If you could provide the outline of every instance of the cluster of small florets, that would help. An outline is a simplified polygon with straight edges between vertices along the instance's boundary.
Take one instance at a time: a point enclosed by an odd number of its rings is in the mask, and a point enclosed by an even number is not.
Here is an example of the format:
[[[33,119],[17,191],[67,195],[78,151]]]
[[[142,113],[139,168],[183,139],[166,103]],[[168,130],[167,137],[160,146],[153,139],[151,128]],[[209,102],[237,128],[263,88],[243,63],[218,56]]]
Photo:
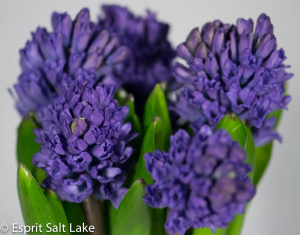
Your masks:
[[[149,12],[145,18],[135,16],[125,8],[113,6],[102,6],[106,18],[101,18],[99,23],[93,23],[90,19],[89,9],[83,8],[73,21],[67,13],[53,13],[51,21],[53,31],[49,33],[45,28],[39,28],[32,34],[32,38],[20,52],[21,57],[20,61],[22,72],[17,83],[14,87],[17,95],[16,106],[22,116],[26,116],[30,110],[36,112],[41,126],[36,132],[38,142],[42,143],[41,151],[33,157],[34,164],[47,172],[47,178],[43,184],[46,188],[51,188],[57,192],[61,199],[74,202],[80,202],[93,193],[101,199],[110,199],[116,207],[126,191],[122,187],[125,177],[126,162],[133,150],[126,145],[133,136],[130,123],[123,124],[128,112],[128,107],[119,107],[113,97],[116,89],[122,86],[138,96],[137,100],[144,100],[156,83],[171,78],[171,61],[176,54],[167,40],[168,25],[157,21],[153,13]]]
[[[42,143],[40,152],[34,155],[33,162],[36,166],[46,171],[47,177],[43,184],[47,188],[53,189],[59,196],[63,200],[79,203],[93,193],[100,199],[109,199],[116,208],[127,190],[121,187],[125,179],[126,167],[126,162],[131,155],[133,150],[127,143],[135,136],[131,132],[131,123],[123,123],[128,114],[128,106],[123,106],[119,107],[117,102],[114,98],[115,90],[115,86],[107,86],[100,83],[95,83],[93,78],[97,74],[84,71],[79,71],[76,75],[76,80],[65,78],[63,82],[64,95],[57,97],[48,107],[44,109],[40,118],[43,128],[35,131],[38,137],[37,141]]]
[[[96,24],[90,20],[89,10],[85,8],[81,10],[73,22],[68,13],[52,13],[52,24],[53,32],[49,32],[44,28],[38,28],[32,35],[32,40],[27,42],[25,48],[20,51],[22,72],[15,87],[17,95],[16,107],[23,117],[30,111],[37,111],[41,108],[51,103],[52,99],[61,93],[61,82],[64,76],[74,77],[79,69],[96,71],[96,81],[109,85],[122,86],[130,92],[144,100],[156,83],[162,81],[171,81],[171,62],[175,55],[174,51],[167,39],[168,25],[157,21],[153,14],[149,12],[146,18],[136,17],[126,9],[114,6],[102,6],[107,17]]]
[[[146,187],[146,195],[143,200],[149,205],[155,208],[160,208],[169,207],[169,212],[165,228],[171,234],[179,233],[183,234],[190,228],[208,227],[215,232],[217,227],[223,228],[227,226],[233,219],[235,215],[244,212],[245,204],[251,200],[255,193],[255,188],[246,174],[252,169],[245,161],[247,156],[245,152],[238,143],[233,141],[229,134],[224,130],[219,130],[214,134],[209,126],[205,125],[191,138],[187,132],[180,130],[171,138],[170,148],[168,153],[156,150],[154,153],[149,153],[145,155],[146,167],[154,180],[154,184]]]
[[[172,61],[176,54],[167,38],[169,29],[169,25],[165,23],[157,21],[154,13],[147,11],[147,16],[143,18],[143,17],[136,16],[127,9],[116,5],[105,5],[102,7],[105,17],[100,18],[100,25],[101,25],[110,32],[115,33],[118,37],[121,43],[129,48],[130,54],[130,58],[122,76],[123,86],[136,97],[136,100],[141,99],[145,99],[155,85],[160,82],[165,81],[172,83],[171,67]]]
[[[114,84],[115,81],[119,81],[119,75],[123,67],[123,62],[127,59],[129,54],[126,46],[120,46],[117,38],[112,36],[98,25],[90,21],[89,9],[82,9],[73,22],[70,16],[65,13],[60,14],[55,12],[52,15],[52,22],[53,32],[49,33],[45,28],[38,28],[32,35],[32,40],[27,42],[25,48],[20,51],[21,58],[20,60],[22,71],[15,89],[18,96],[16,106],[20,113],[24,116],[30,111],[35,111],[51,103],[52,99],[61,93],[61,82],[64,76],[69,76],[73,77],[79,69],[91,70],[95,70],[97,75],[95,79],[107,84]]]
[[[253,20],[238,19],[237,25],[224,24],[218,20],[204,25],[201,31],[197,28],[191,31],[185,42],[178,46],[177,51],[178,55],[188,63],[188,68],[178,62],[175,66],[174,75],[177,80],[185,85],[174,108],[179,115],[192,123],[193,128],[197,130],[201,126],[206,123],[213,126],[227,113],[233,112],[246,121],[253,131],[262,135],[255,135],[256,146],[265,144],[279,137],[269,126],[270,122],[266,121],[269,113],[286,107],[291,98],[285,94],[285,82],[293,75],[285,71],[289,66],[283,64],[285,57],[283,49],[277,49],[276,38],[273,33],[273,27],[268,16],[263,14],[258,17],[255,31],[253,33]]]
[[[20,51],[22,72],[15,87],[17,95],[16,107],[23,117],[30,111],[36,111],[41,127],[35,130],[37,142],[41,144],[40,151],[33,156],[33,163],[46,172],[46,178],[43,182],[43,187],[53,189],[62,200],[79,203],[92,194],[101,200],[110,200],[116,209],[127,190],[123,187],[129,166],[129,159],[134,150],[128,143],[137,135],[131,132],[131,123],[124,123],[129,111],[127,106],[120,106],[114,98],[116,89],[121,86],[134,95],[141,111],[148,95],[157,82],[166,81],[178,88],[178,84],[172,81],[173,75],[182,86],[177,101],[172,107],[181,117],[190,122],[194,132],[192,138],[186,131],[179,129],[170,139],[170,152],[156,151],[145,155],[146,168],[154,180],[153,185],[146,186],[145,203],[154,208],[170,208],[165,227],[170,234],[184,234],[188,229],[209,227],[214,233],[217,228],[225,228],[236,215],[244,212],[245,206],[255,195],[255,188],[247,175],[252,169],[246,162],[247,154],[230,136],[225,130],[212,131],[222,117],[228,113],[236,113],[251,129],[257,147],[280,137],[274,130],[276,119],[267,117],[272,112],[286,107],[291,98],[285,94],[285,82],[293,75],[286,72],[287,66],[283,64],[285,57],[283,49],[277,49],[276,40],[269,17],[264,14],[259,16],[254,32],[252,20],[238,19],[236,25],[224,24],[219,20],[205,24],[201,31],[197,28],[191,31],[185,42],[178,46],[176,54],[187,62],[186,66],[178,62],[172,69],[171,64],[175,54],[167,38],[169,28],[167,24],[157,21],[154,14],[148,11],[145,18],[134,16],[128,9],[114,5],[102,7],[104,14],[97,24],[91,22],[88,9],[81,10],[74,21],[67,13],[61,14],[54,12],[52,16],[53,32],[49,33],[45,28],[38,28],[32,35],[32,40],[27,42],[26,47]]]

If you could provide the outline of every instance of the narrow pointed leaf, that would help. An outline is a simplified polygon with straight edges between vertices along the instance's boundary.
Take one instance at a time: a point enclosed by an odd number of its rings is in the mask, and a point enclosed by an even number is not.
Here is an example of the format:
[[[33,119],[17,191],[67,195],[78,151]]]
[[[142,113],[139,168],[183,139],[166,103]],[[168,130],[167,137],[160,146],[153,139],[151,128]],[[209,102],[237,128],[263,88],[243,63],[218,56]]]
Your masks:
[[[220,129],[224,129],[231,135],[232,139],[240,143],[240,145],[244,148],[246,148],[247,134],[246,130],[243,123],[242,122],[236,114],[232,113],[231,113],[225,116],[220,120],[215,129],[216,130]]]
[[[151,208],[151,235],[165,235],[165,233],[164,224],[166,220],[167,210],[166,208],[163,209]]]
[[[257,186],[259,183],[270,161],[271,156],[272,152],[273,142],[270,143],[264,146],[259,147],[255,149],[255,168],[253,180],[254,185]]]
[[[142,201],[142,198],[145,194],[145,184],[143,180],[139,179],[133,184],[124,197],[117,211],[113,224],[112,235],[150,235],[151,223],[151,211],[149,207]]]
[[[280,121],[282,117],[283,111],[285,110],[281,109],[279,110],[274,111],[268,115],[268,118],[273,117],[277,118],[276,119],[276,122],[274,127],[275,131],[278,127]],[[284,95],[286,95],[288,91],[288,84],[286,81],[285,86],[285,91]]]
[[[82,226],[83,223],[87,224],[85,217],[83,208],[81,203],[71,203],[66,201],[62,202],[62,203],[66,216],[69,222],[74,228],[78,225]],[[85,232],[81,232],[81,234],[83,234],[87,235],[89,234]],[[75,233],[78,234],[75,232],[71,232],[75,234]]]
[[[255,165],[255,169],[253,182],[255,186],[259,186],[258,185],[264,174],[270,161],[272,152],[273,144],[274,141],[264,146],[259,147],[255,149],[255,160],[256,158]],[[274,129],[276,130],[277,129],[283,113],[283,109],[275,111],[268,115],[268,118],[272,117],[276,117],[276,121]],[[285,94],[287,93],[288,87],[288,83],[285,83],[285,90],[286,90]]]
[[[255,149],[255,169],[253,178],[253,182],[255,186],[259,186],[258,185],[264,174],[270,161],[272,152],[273,144],[274,141],[264,146],[261,146]],[[279,124],[280,120],[282,116],[283,111],[282,109],[280,110],[275,111],[268,115],[268,117],[274,117],[276,118],[275,129],[276,130]]]
[[[114,208],[111,202],[106,200],[104,203],[105,207],[105,214],[107,222],[107,233],[110,234],[111,234],[113,226],[114,219],[116,215],[117,210]]]
[[[254,174],[255,170],[255,147],[254,142],[250,128],[247,126],[245,126],[245,127],[247,134],[247,141],[246,146],[247,158],[246,162],[250,165],[252,169],[251,172],[248,173],[248,177],[253,181]]]
[[[22,212],[24,220],[26,225],[31,225],[40,224],[44,228],[40,234],[48,234],[45,229],[47,223],[51,223],[53,225],[59,225],[59,219],[56,215],[54,210],[53,210],[51,205],[38,184],[28,169],[25,165],[21,163],[18,169],[17,182],[19,199]]]
[[[229,225],[226,230],[226,231],[225,235],[240,235],[242,230],[244,219],[245,219],[245,215],[246,211],[242,214],[237,214],[234,219]]]
[[[68,232],[70,231],[69,227],[69,223],[67,218],[66,215],[66,214],[62,205],[62,203],[54,191],[50,190],[49,189],[46,193],[46,196],[55,214],[55,215],[60,223],[66,226],[66,227],[65,231]]]
[[[153,184],[153,179],[146,169],[144,157],[145,153],[152,152],[156,149],[163,151],[167,147],[163,143],[169,141],[162,138],[167,138],[167,135],[164,135],[165,130],[163,124],[163,122],[160,117],[155,117],[152,121],[145,134],[137,164],[136,165],[133,178],[131,179],[136,180],[142,177],[149,184]],[[157,209],[151,208],[151,235],[164,235],[165,231],[164,230],[164,224],[166,216],[166,209]]]
[[[39,151],[41,145],[35,142],[36,137],[33,132],[34,129],[37,128],[36,124],[34,121],[32,116],[28,116],[24,118],[23,119],[18,127],[17,144],[17,154],[18,164],[20,163],[24,163],[32,173],[34,166],[32,163],[32,156]]]
[[[210,230],[212,229],[206,228],[200,228],[198,229],[194,229],[192,233],[192,235],[223,235],[225,234],[225,230],[223,229],[217,229],[215,234]]]
[[[246,150],[247,154],[247,163],[251,165],[253,168],[254,164],[254,158],[255,160],[254,151],[254,143],[251,132],[248,126],[245,126],[241,120],[234,114],[229,114],[220,120],[220,121],[217,125],[216,130],[219,129],[226,129],[227,131],[235,141],[239,142],[242,147]],[[239,235],[241,231],[243,224],[245,214],[237,214],[232,222],[229,224],[227,228],[219,232],[223,232],[223,234],[230,235]],[[248,176],[252,178],[254,173],[251,171]]]
[[[135,168],[135,172],[133,177],[133,181],[138,180],[136,179],[142,178],[149,184],[153,183],[152,177],[151,176],[146,169],[144,157],[145,153],[150,152],[154,152],[155,149],[161,150],[165,150],[163,144],[166,140],[162,139],[166,137],[165,133],[164,124],[161,118],[157,117],[155,117],[148,128],[145,134],[141,149],[140,155],[138,159],[138,161]]]
[[[157,84],[151,93],[146,103],[145,107],[143,125],[143,130],[147,130],[152,121],[155,116],[159,116],[162,120],[164,124],[165,134],[168,137],[163,137],[163,139],[168,139],[171,133],[171,125],[170,118],[167,105],[167,102],[164,91],[165,84]],[[169,143],[168,142],[164,143],[163,143],[166,147],[167,149]]]
[[[34,166],[32,174],[36,180],[39,185],[41,185],[41,184],[46,177],[46,172],[41,169],[36,167],[37,166]]]
[[[119,102],[117,103],[121,106],[125,104],[126,103],[127,95],[128,95],[126,91],[125,90],[121,88],[122,89],[118,89],[115,94],[115,97],[114,98]]]
[[[136,113],[135,109],[135,105],[134,98],[132,94],[128,94],[124,91],[125,92],[120,92],[123,90],[119,90],[119,93],[125,93],[123,94],[119,94],[119,96],[123,96],[126,95],[126,99],[121,101],[124,103],[121,105],[125,105],[129,108],[129,112],[127,117],[125,121],[126,123],[128,122],[130,123],[132,127],[131,132],[136,133],[139,135],[131,141],[131,145],[133,146],[135,150],[131,158],[135,160],[133,161],[137,161],[140,151],[142,143],[143,136],[141,124],[139,118]],[[134,171],[130,171],[127,176],[127,178],[124,184],[124,187],[130,187],[133,182],[135,182],[131,179],[133,178]],[[138,176],[135,180],[139,178]]]
[[[141,133],[141,125],[138,117],[135,112],[134,98],[130,93],[127,97],[127,100],[125,104],[126,105],[129,107],[129,113],[127,119],[126,118],[125,122],[130,122],[132,125],[132,131],[136,132]]]
[[[268,118],[273,117],[277,118],[276,119],[276,122],[274,128],[275,129],[277,129],[278,126],[281,118],[282,117],[283,109],[279,109],[281,110],[277,110],[268,115]]]
[[[126,122],[130,122],[132,126],[132,132],[140,134],[139,135],[139,136],[133,140],[132,139],[132,143],[138,153],[140,150],[140,149],[142,138],[142,130],[141,126],[140,121],[135,111],[134,97],[130,94],[127,97],[127,99],[125,105],[129,107],[129,113],[125,121]]]

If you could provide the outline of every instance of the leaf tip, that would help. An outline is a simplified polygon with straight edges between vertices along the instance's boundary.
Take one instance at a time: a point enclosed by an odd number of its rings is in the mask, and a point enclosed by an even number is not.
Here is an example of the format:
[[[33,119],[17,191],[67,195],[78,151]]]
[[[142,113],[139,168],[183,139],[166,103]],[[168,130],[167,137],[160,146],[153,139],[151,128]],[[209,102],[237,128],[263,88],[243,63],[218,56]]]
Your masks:
[[[153,117],[152,122],[154,123],[158,121],[156,120],[160,120],[162,119],[158,116],[154,116],[156,117]]]
[[[139,184],[146,185],[146,184],[145,180],[141,177],[134,182],[137,184]]]
[[[163,91],[165,91],[167,88],[167,83],[166,82],[162,82],[158,85],[160,85]]]
[[[234,121],[236,121],[238,117],[235,113],[230,113],[229,112],[228,117]]]
[[[47,195],[53,196],[57,196],[55,192],[51,189],[47,189],[46,191]]]
[[[134,98],[133,94],[129,93],[127,96],[127,100],[125,101],[130,102],[134,102]]]
[[[30,174],[30,171],[29,170],[24,163],[20,163],[18,169],[19,174],[24,174],[27,178]]]

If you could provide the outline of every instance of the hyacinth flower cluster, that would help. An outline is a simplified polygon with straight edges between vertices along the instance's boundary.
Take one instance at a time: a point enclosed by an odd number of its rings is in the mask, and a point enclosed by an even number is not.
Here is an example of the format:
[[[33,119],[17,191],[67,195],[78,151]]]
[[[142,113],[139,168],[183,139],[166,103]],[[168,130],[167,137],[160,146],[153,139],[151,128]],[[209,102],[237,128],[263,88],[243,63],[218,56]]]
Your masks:
[[[115,86],[108,86],[94,82],[96,73],[89,73],[85,71],[79,71],[76,75],[76,80],[65,78],[63,81],[64,95],[57,98],[43,111],[43,116],[39,118],[44,128],[34,130],[37,137],[37,142],[42,143],[40,152],[33,156],[33,163],[38,167],[46,171],[47,176],[43,183],[44,187],[53,189],[61,199],[77,203],[81,202],[93,193],[100,199],[110,200],[116,208],[127,191],[122,186],[125,179],[126,163],[133,151],[132,147],[126,145],[135,135],[131,133],[131,123],[123,123],[128,114],[128,106],[123,106],[119,107],[117,102],[114,98],[115,90]]]
[[[49,33],[45,28],[38,27],[32,35],[32,40],[27,42],[25,48],[20,50],[21,57],[20,62],[22,71],[17,83],[14,87],[17,95],[16,100],[16,106],[21,115],[25,116],[29,111],[36,111],[41,107],[50,104],[53,98],[61,94],[61,82],[64,76],[74,77],[78,69],[95,70],[97,75],[96,80],[108,85],[122,86],[130,92],[141,96],[142,100],[147,100],[144,96],[148,94],[157,82],[171,80],[171,62],[174,57],[175,53],[167,39],[168,25],[157,21],[153,13],[148,12],[147,18],[136,17],[124,7],[113,6],[102,6],[107,17],[99,23],[95,23],[90,20],[89,10],[85,8],[81,10],[73,21],[67,13],[53,13],[51,20],[53,31]]]
[[[244,217],[236,217],[244,213],[247,205],[255,195],[258,183],[266,169],[272,145],[262,146],[276,139],[282,139],[273,128],[280,115],[270,117],[273,111],[286,109],[291,97],[285,94],[285,83],[293,75],[288,73],[283,49],[278,49],[270,18],[264,14],[259,16],[255,28],[252,20],[238,19],[236,25],[224,24],[218,20],[205,24],[201,31],[197,28],[193,29],[185,41],[177,47],[177,56],[186,61],[181,63],[172,61],[176,55],[167,38],[169,26],[157,20],[154,13],[148,11],[145,17],[136,16],[126,8],[115,5],[103,5],[97,23],[90,21],[89,9],[83,8],[73,20],[67,13],[52,13],[52,33],[40,27],[32,34],[32,38],[20,52],[22,72],[15,87],[16,107],[23,119],[19,128],[17,154],[20,165],[18,179],[19,198],[26,224],[37,224],[36,218],[48,221],[56,217],[60,220],[72,214],[76,214],[76,219],[96,227],[95,235],[125,234],[165,235],[165,230],[170,234],[210,234],[220,230],[224,234],[240,234]],[[169,111],[174,111],[192,127],[193,134],[188,125],[172,122]],[[27,197],[34,184],[40,197]],[[48,203],[51,210],[40,214],[36,213]],[[178,100],[169,100],[174,90]],[[65,201],[58,210],[59,200]],[[81,204],[85,212],[80,214]],[[33,215],[27,222],[27,214]],[[58,203],[52,208],[53,200]],[[55,200],[48,195],[56,196]],[[40,174],[40,168],[45,175]]]
[[[169,29],[169,25],[165,23],[157,21],[154,13],[148,10],[145,18],[136,16],[127,9],[116,5],[104,5],[102,8],[104,16],[100,18],[99,23],[101,25],[110,32],[116,34],[122,44],[128,47],[130,52],[129,59],[123,74],[122,75],[122,80],[124,88],[135,96],[137,101],[141,99],[145,100],[150,92],[156,84],[163,81],[168,81],[170,85],[174,84],[171,68],[172,61],[176,54],[167,38]]]
[[[123,67],[122,63],[128,58],[128,48],[120,45],[118,39],[96,24],[90,21],[90,17],[89,10],[85,8],[79,12],[74,22],[66,12],[61,14],[54,12],[51,19],[53,31],[49,33],[45,28],[38,27],[36,31],[32,34],[32,40],[28,41],[24,49],[20,50],[21,57],[20,61],[22,72],[15,87],[18,98],[17,99],[16,106],[22,116],[24,116],[30,111],[36,111],[40,108],[46,106],[51,103],[52,99],[56,97],[62,93],[61,83],[64,76],[68,76],[73,77],[79,69],[91,70],[95,70],[97,75],[96,80],[108,84],[112,84],[118,80]]]
[[[121,166],[132,153],[132,147],[126,147],[128,140],[127,135],[131,129],[130,124],[122,125],[128,113],[127,108],[119,109],[112,99],[116,89],[131,82],[130,88],[137,84],[136,89],[127,89],[131,92],[140,91],[141,83],[148,94],[156,83],[163,80],[169,80],[171,76],[171,61],[175,54],[170,44],[167,40],[168,25],[157,21],[153,13],[148,12],[147,18],[136,17],[124,7],[105,5],[103,9],[106,15],[99,23],[95,23],[90,20],[89,10],[85,8],[81,10],[73,21],[67,13],[53,13],[51,20],[53,31],[49,33],[45,28],[38,28],[32,35],[32,40],[27,42],[25,48],[20,51],[22,73],[14,87],[17,95],[16,106],[21,115],[25,116],[31,111],[35,111],[42,128],[36,131],[37,139],[42,145],[40,152],[33,157],[33,164],[47,172],[47,178],[44,182],[44,187],[54,189],[61,199],[73,202],[81,202],[93,192],[101,199],[109,199],[116,207],[127,190],[121,188],[124,181],[124,172]],[[104,107],[92,116],[95,104],[91,103],[84,109],[82,117],[80,113],[72,113],[75,103],[74,97],[80,97],[87,83],[89,89],[98,84],[114,85],[112,87],[102,88],[108,97],[103,94],[99,99],[105,99],[111,103],[105,114]],[[68,189],[76,186],[79,190],[73,192]],[[87,100],[81,100],[80,104],[86,105]],[[92,182],[101,177],[100,183]],[[95,98],[92,91],[92,98],[84,97],[89,100]],[[130,32],[133,27],[137,32]],[[89,174],[81,174],[87,170]],[[57,120],[60,115],[65,116]],[[86,139],[90,137],[95,140]],[[146,96],[142,91],[141,95]]]
[[[260,14],[254,31],[253,20],[238,19],[236,25],[225,24],[218,20],[205,24],[201,31],[197,28],[192,30],[184,43],[180,44],[177,49],[177,55],[187,62],[187,67],[180,63],[176,63],[174,67],[174,77],[185,86],[178,96],[178,101],[173,108],[181,117],[192,123],[192,127],[196,130],[204,124],[214,126],[225,114],[233,112],[246,122],[252,129],[256,146],[264,145],[275,139],[281,138],[273,129],[276,120],[267,118],[269,113],[284,108],[285,110],[292,97],[285,95],[285,82],[293,76],[285,70],[290,67],[283,64],[286,57],[283,49],[277,49],[276,37],[273,33],[273,26],[268,15]]]
[[[245,204],[250,201],[255,194],[255,188],[246,174],[252,169],[245,161],[247,155],[237,142],[233,141],[229,134],[224,130],[220,130],[213,133],[211,127],[205,125],[191,138],[188,133],[181,129],[174,134],[170,139],[170,147],[169,152],[162,152],[157,150],[153,153],[149,153],[145,155],[146,167],[154,180],[154,184],[146,187],[146,195],[143,200],[149,205],[156,208],[160,208],[169,207],[169,212],[165,227],[170,234],[178,233],[183,234],[190,228],[201,228],[209,227],[214,233],[217,227],[226,227],[233,219],[236,214],[244,213]]]

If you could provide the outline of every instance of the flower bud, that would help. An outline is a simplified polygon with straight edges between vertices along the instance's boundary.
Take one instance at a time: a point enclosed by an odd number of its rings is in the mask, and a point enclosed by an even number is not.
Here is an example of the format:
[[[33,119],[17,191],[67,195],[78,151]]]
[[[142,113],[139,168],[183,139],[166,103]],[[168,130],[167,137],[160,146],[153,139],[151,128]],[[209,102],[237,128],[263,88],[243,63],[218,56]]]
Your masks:
[[[269,56],[271,52],[273,52],[276,48],[276,37],[274,35],[270,34],[269,34],[264,37],[264,38],[259,44],[256,50],[256,56],[263,59]]]

